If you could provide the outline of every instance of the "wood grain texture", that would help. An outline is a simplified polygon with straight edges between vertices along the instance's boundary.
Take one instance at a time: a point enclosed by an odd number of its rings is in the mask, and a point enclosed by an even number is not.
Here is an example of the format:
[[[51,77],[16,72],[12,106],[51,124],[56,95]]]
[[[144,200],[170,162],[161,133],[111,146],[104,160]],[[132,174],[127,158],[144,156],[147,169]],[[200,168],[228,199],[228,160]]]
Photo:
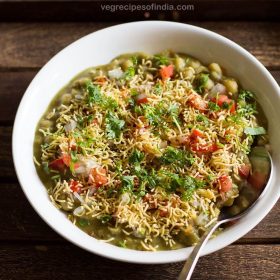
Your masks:
[[[84,0],[80,1],[66,0],[61,1],[49,0],[40,1],[20,0],[0,0],[0,19],[7,21],[73,21],[73,19],[77,21],[97,21],[104,20],[108,21],[117,20],[124,21],[154,19],[177,20],[245,20],[276,20],[280,18],[278,12],[280,5],[279,1],[271,0],[207,0],[199,1],[191,0],[187,1],[179,0],[172,1],[156,0],[152,1],[146,0],[138,0],[128,1],[132,5],[144,5],[144,7],[130,11],[118,9],[113,12],[102,8],[101,5],[108,4],[113,5],[113,8],[120,4],[124,6],[128,4],[126,0],[114,1],[95,0],[93,1]],[[176,6],[181,4],[193,5],[191,9],[183,9]],[[169,5],[169,9],[157,8],[150,5],[161,5]]]
[[[29,68],[40,68],[54,55],[60,50],[75,40],[87,34],[105,27],[113,25],[113,23],[75,23],[0,23],[0,44],[1,48],[0,63],[0,69]],[[191,23],[208,29],[214,31],[231,39],[245,48],[257,57],[263,64],[271,69],[275,69],[280,68],[280,50],[279,46],[280,28],[280,22],[191,22]]]
[[[142,265],[122,263],[106,259],[89,253],[70,244],[60,244],[54,245],[48,244],[34,243],[29,245],[7,244],[0,245],[0,256],[1,260],[0,273],[0,278],[12,280],[25,279],[33,280],[58,279],[65,279],[70,280],[74,279],[127,280],[160,280],[172,280],[177,278],[183,263],[159,265]],[[266,279],[273,280],[279,280],[280,266],[279,260],[280,254],[280,245],[233,245],[208,256],[202,257],[199,261],[191,280],[232,280],[262,280]]]
[[[1,209],[9,209],[9,211],[0,211],[0,220],[5,222],[1,224],[0,239],[0,245],[2,241],[22,241],[26,240],[33,241],[31,240],[42,241],[62,241],[62,238],[51,229],[36,213],[26,199],[18,183],[9,183],[3,184],[3,182],[0,186],[1,193],[5,193],[5,196],[0,196],[0,201]],[[241,239],[236,242],[238,243],[280,243],[279,219],[280,213],[280,202],[278,202],[273,209],[263,221],[254,229]],[[16,202],[12,207],[11,206],[11,202]]]

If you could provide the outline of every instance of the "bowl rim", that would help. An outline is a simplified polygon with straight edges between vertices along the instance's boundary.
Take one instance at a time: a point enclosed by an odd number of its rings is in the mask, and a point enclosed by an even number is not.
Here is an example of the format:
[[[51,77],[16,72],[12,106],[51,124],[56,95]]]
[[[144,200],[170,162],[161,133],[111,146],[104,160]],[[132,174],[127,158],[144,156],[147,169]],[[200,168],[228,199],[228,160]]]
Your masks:
[[[203,28],[188,24],[166,21],[138,21],[120,24],[104,28],[84,36],[65,47],[54,56],[43,66],[30,83],[23,96],[19,105],[14,122],[12,138],[12,155],[16,173],[18,179],[21,187],[30,204],[42,219],[56,232],[72,243],[88,251],[104,257],[120,261],[133,263],[152,264],[169,263],[179,261],[183,261],[191,251],[192,247],[176,250],[153,252],[147,252],[121,248],[107,243],[104,247],[108,245],[113,247],[106,250],[97,250],[88,247],[80,241],[72,237],[70,238],[64,230],[55,226],[48,216],[44,214],[36,203],[35,198],[31,196],[27,193],[27,187],[23,182],[23,174],[18,163],[16,151],[18,146],[18,139],[20,136],[18,123],[25,105],[28,101],[29,95],[40,76],[48,67],[54,61],[63,53],[72,47],[78,45],[89,37],[94,36],[105,31],[113,32],[115,30],[130,28],[137,25],[148,26],[151,28],[155,25],[159,25],[163,28],[166,26],[177,28],[183,28],[198,32],[203,35],[209,36],[218,41],[221,41],[229,45],[240,53],[248,58],[261,70],[262,74],[266,76],[271,84],[280,96],[279,88],[277,83],[267,69],[251,54],[239,45],[225,37],[214,32]],[[277,201],[280,195],[280,189],[278,193],[275,197],[270,199],[270,203],[262,213],[251,223],[250,227],[245,228],[235,236],[229,236],[223,239],[219,244],[215,244],[215,239],[209,241],[202,253],[203,256],[219,250],[229,245],[247,233],[259,223],[270,211]]]

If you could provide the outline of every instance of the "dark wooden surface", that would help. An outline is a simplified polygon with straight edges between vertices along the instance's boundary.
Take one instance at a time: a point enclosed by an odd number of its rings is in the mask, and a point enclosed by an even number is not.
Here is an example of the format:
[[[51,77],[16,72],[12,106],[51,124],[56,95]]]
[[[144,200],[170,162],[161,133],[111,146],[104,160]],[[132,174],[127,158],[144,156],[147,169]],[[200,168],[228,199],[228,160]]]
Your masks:
[[[6,0],[0,0],[0,16],[3,20],[10,21],[50,21],[79,21],[116,21],[114,20],[126,21],[147,19],[176,20],[193,20],[198,18],[200,20],[244,20],[248,21],[257,20],[279,20],[279,16],[280,4],[278,0],[188,0],[190,1],[178,0],[169,1],[163,0],[135,0],[129,1],[133,5],[139,4],[146,5],[145,9],[138,9],[135,7],[133,11],[123,11],[118,8],[114,8],[115,10],[102,9],[101,5],[105,4],[110,5],[122,4],[123,6],[129,2],[124,0],[83,0],[79,1],[67,0]],[[187,5],[192,5],[191,7],[177,8],[180,4]],[[159,5],[169,4],[169,7],[164,6],[155,8],[155,4]],[[150,4],[154,5],[153,10],[148,9]],[[169,8],[173,5],[172,9]]]
[[[0,168],[0,222],[0,279],[136,279],[175,279],[183,263],[160,265],[141,265],[121,263],[105,259],[87,252],[67,242],[46,225],[30,206],[17,181],[12,161],[11,148],[12,127],[17,107],[25,90],[32,79],[43,65],[55,54],[65,46],[84,35],[119,22],[117,20],[128,21],[146,18],[143,14],[115,15],[102,14],[98,9],[99,1],[70,1],[0,0]],[[279,11],[279,1],[250,0],[240,1],[204,0],[202,1],[193,1],[196,5],[196,14],[187,16],[186,20],[195,19],[191,23],[219,33],[233,40],[251,52],[265,65],[280,84],[280,24],[277,20]],[[199,280],[217,279],[278,280],[280,275],[280,202],[274,208],[260,224],[245,236],[232,245],[211,255],[201,258],[192,279]],[[151,13],[149,18],[157,18],[160,13]],[[166,19],[172,19],[175,14],[165,14]],[[198,11],[203,7],[209,10]],[[156,1],[157,4],[165,1]]]

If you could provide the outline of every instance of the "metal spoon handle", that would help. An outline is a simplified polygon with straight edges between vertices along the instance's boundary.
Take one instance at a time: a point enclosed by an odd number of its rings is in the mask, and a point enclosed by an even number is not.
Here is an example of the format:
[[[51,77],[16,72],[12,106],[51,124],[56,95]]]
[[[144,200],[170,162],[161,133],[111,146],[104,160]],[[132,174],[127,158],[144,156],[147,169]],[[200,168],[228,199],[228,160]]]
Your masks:
[[[204,233],[200,240],[195,246],[192,252],[188,258],[178,278],[178,280],[190,280],[194,269],[197,262],[199,258],[201,252],[204,246],[207,242],[212,234],[223,222],[224,221],[220,221],[213,223],[208,229],[208,231]]]

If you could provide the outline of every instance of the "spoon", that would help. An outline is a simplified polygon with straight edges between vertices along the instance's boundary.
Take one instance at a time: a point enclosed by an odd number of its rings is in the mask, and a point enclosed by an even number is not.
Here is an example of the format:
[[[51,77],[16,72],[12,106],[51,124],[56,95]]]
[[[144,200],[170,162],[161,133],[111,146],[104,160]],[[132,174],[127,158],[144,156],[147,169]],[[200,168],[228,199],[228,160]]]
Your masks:
[[[252,168],[252,173],[249,178],[250,184],[246,180],[240,191],[239,196],[236,200],[235,198],[233,205],[230,207],[223,207],[217,219],[207,230],[196,245],[187,260],[177,280],[190,280],[196,264],[200,256],[200,254],[205,244],[206,244],[210,237],[217,228],[223,224],[237,220],[249,213],[254,206],[259,202],[264,195],[268,185],[269,185],[269,180],[271,176],[272,162],[270,155],[264,147],[256,147],[252,149],[249,157]],[[254,176],[260,177],[260,173],[262,176],[262,182]]]

